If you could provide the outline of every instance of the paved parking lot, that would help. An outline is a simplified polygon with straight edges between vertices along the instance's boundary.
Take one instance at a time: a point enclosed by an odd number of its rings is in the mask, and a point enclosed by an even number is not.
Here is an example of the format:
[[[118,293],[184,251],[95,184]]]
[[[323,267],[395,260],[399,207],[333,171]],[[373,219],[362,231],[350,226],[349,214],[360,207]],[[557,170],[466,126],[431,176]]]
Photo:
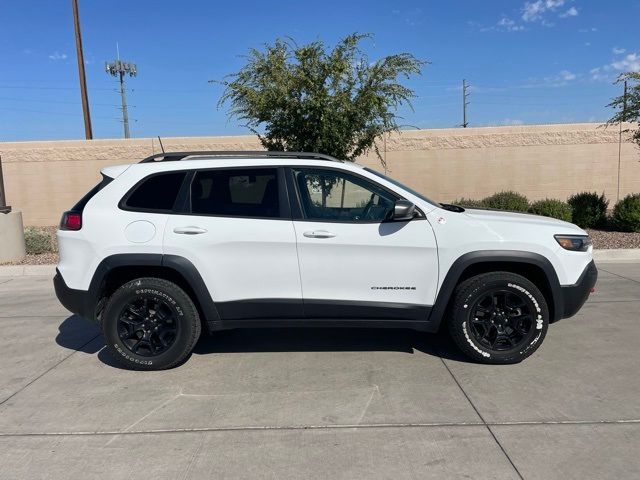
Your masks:
[[[640,264],[601,264],[598,291],[576,317],[551,326],[544,344],[536,354],[518,366],[486,366],[466,362],[444,338],[407,331],[333,329],[317,330],[237,330],[202,339],[187,364],[170,371],[141,373],[121,370],[103,350],[103,340],[97,329],[66,312],[56,301],[49,277],[0,277],[0,325],[3,341],[0,351],[0,478],[138,478],[161,479],[198,478],[486,478],[565,479],[640,478]]]

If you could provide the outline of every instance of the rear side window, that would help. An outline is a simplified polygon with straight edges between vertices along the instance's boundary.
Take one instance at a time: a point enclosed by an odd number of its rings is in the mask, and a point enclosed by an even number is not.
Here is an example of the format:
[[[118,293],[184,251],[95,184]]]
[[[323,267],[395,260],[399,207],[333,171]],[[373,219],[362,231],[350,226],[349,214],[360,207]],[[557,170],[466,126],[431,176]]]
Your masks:
[[[142,181],[123,201],[123,205],[125,209],[138,210],[154,212],[168,212],[172,211],[185,176],[185,172],[170,172],[151,176]]]
[[[216,170],[200,171],[196,173],[191,186],[191,210],[192,214],[268,218],[276,218],[280,216],[279,192],[278,188],[277,169],[273,168],[253,168],[249,169]]]

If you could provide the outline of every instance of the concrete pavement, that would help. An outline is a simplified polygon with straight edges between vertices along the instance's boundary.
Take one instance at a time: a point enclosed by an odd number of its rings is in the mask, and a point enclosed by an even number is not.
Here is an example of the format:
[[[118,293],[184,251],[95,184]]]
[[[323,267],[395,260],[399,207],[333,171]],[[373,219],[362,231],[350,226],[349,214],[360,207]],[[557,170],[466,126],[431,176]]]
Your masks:
[[[638,478],[640,474],[640,385],[638,340],[640,336],[640,264],[600,264],[598,291],[576,317],[552,325],[540,351],[518,366],[490,366],[468,363],[445,338],[400,330],[236,330],[201,339],[188,363],[166,372],[132,372],[119,369],[104,350],[99,330],[66,312],[56,301],[49,276],[0,277],[0,322],[4,340],[0,355],[0,478],[122,478],[132,476],[159,479],[196,478],[528,478]]]

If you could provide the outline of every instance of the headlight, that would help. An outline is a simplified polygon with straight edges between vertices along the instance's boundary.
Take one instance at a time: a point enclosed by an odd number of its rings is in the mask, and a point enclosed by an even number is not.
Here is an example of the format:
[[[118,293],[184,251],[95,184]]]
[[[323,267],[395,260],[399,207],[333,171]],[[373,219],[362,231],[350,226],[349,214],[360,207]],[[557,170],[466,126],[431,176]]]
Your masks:
[[[588,250],[589,246],[592,245],[591,239],[586,235],[555,235],[554,237],[556,240],[564,249],[572,251],[579,251],[583,252]]]

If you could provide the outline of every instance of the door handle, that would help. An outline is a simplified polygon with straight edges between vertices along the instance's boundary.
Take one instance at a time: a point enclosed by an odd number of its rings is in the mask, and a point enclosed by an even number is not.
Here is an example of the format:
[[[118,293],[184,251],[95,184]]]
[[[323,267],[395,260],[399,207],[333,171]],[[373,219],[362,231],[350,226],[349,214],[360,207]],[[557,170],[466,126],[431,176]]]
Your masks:
[[[333,233],[325,230],[317,230],[315,231],[307,231],[303,233],[304,236],[310,238],[332,238],[337,236]]]
[[[173,229],[173,232],[177,234],[195,235],[200,234],[207,233],[206,229],[194,226],[189,226],[185,227],[177,227]]]

